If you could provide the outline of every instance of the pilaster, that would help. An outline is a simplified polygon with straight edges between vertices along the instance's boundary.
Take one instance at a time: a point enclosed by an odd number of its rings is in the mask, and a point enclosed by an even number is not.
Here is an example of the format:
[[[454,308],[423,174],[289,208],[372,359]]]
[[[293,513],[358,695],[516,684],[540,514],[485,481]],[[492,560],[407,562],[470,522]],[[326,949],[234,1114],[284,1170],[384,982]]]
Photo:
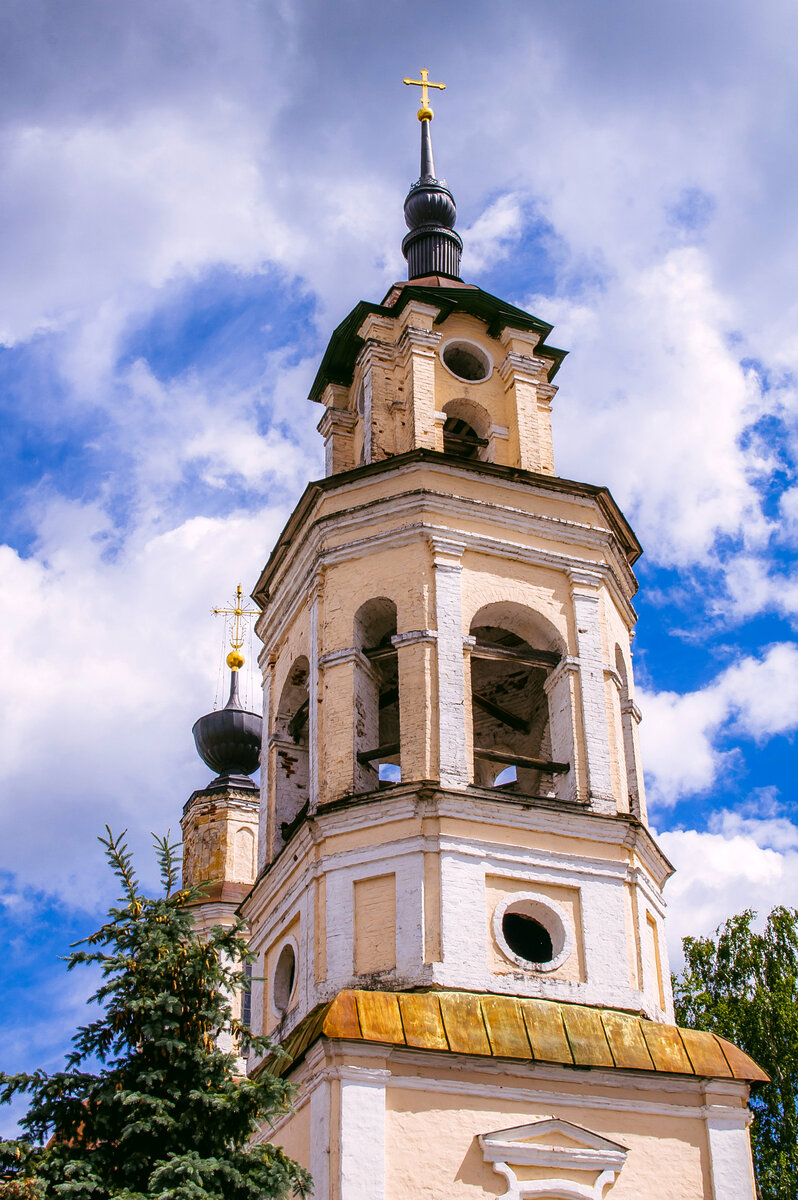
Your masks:
[[[402,780],[420,780],[435,778],[437,765],[434,740],[433,707],[433,684],[435,651],[438,638],[437,630],[411,630],[395,636],[391,640],[397,650],[401,715],[400,734]],[[402,703],[402,697],[413,697],[412,702]]]
[[[354,433],[358,418],[357,414],[347,409],[327,407],[317,427],[325,441],[325,472],[327,476],[352,469],[356,464],[354,458]],[[348,389],[337,389],[344,391],[348,397]],[[328,385],[328,391],[335,385]]]
[[[435,401],[435,372],[437,360],[437,348],[443,335],[431,327],[439,309],[413,301],[404,310],[400,322],[401,331],[398,340],[399,361],[403,369],[405,378],[405,392],[412,407],[411,415],[412,443],[414,447],[436,448]]]
[[[386,1200],[386,1091],[391,1071],[354,1067],[340,1069],[340,1157],[339,1200]]]
[[[443,787],[465,788],[469,781],[465,719],[465,692],[463,646],[461,580],[464,543],[436,536],[431,539],[435,595],[435,606],[437,630],[439,779]]]
[[[509,431],[509,462],[514,461],[524,469],[540,473],[554,473],[550,415],[551,400],[557,389],[547,382],[547,363],[532,353],[538,336],[521,331],[506,329],[500,338],[508,350],[498,369],[508,395]]]
[[[270,826],[269,812],[273,810],[273,762],[274,752],[269,735],[272,720],[271,707],[276,656],[271,654],[266,661],[263,672],[263,702],[262,706],[263,722],[263,736],[261,742],[260,760],[261,764],[259,813],[258,870],[260,872],[273,855],[273,831]]]
[[[579,661],[572,657],[565,657],[555,669],[549,673],[543,686],[548,696],[552,761],[571,764],[571,771],[553,776],[555,796],[567,800],[587,799],[586,779],[580,788],[580,782],[586,774],[578,740],[575,736],[577,726],[578,704],[577,694],[579,671]]]
[[[613,813],[618,809],[612,790],[609,742],[609,724],[605,691],[601,633],[599,621],[599,593],[600,578],[587,572],[571,571],[570,577],[578,650],[582,706],[582,720],[589,792],[592,806],[599,812]]]
[[[308,718],[309,740],[309,812],[315,812],[319,801],[319,765],[320,739],[322,735],[319,699],[320,646],[319,629],[319,619],[323,585],[321,577],[316,577],[309,594],[310,628],[310,646],[308,692],[309,699]]]

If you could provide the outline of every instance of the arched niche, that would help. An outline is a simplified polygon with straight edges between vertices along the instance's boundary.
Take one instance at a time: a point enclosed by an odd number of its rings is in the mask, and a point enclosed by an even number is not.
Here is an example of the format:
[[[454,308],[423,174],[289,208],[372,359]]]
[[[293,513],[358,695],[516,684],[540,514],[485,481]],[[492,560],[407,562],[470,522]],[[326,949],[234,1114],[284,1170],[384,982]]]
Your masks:
[[[309,800],[309,661],[303,654],[293,662],[283,686],[275,717],[272,743],[275,748],[275,807],[274,838],[275,854],[289,837],[291,826]]]
[[[486,461],[490,458],[490,433],[492,425],[491,414],[481,405],[464,397],[448,401],[443,408],[446,418],[443,430],[444,452],[462,458]]]
[[[470,655],[471,691],[474,757],[474,781],[477,786],[496,787],[532,795],[561,794],[560,780],[571,772],[573,756],[573,736],[568,695],[554,697],[556,719],[552,720],[552,680],[561,675],[567,690],[568,682],[559,667],[565,650],[556,628],[538,612],[512,601],[498,601],[482,607],[471,620],[470,635],[474,640]]]
[[[250,883],[254,881],[255,873],[255,837],[252,829],[243,825],[236,830],[234,841],[234,871],[233,878],[237,881]]]
[[[401,779],[400,750],[400,724],[397,650],[391,642],[397,631],[397,611],[395,603],[385,596],[368,600],[357,609],[354,621],[354,644],[359,653],[356,661],[354,684],[354,771],[356,792],[366,792]]]

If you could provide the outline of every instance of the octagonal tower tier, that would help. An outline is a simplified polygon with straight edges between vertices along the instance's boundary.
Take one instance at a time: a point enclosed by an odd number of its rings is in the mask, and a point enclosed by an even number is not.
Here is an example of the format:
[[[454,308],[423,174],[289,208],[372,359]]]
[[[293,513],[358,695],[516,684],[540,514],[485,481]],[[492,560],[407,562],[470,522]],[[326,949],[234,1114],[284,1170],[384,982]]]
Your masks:
[[[630,646],[638,543],[607,490],[554,476],[550,426],[552,379],[564,353],[545,344],[551,327],[479,290],[434,280],[394,285],[382,305],[360,305],[334,334],[312,393],[325,404],[328,475],[307,489],[256,587],[264,678],[264,759],[260,829],[260,876],[246,909],[269,986],[253,998],[266,1030],[287,1032],[314,1007],[347,987],[456,988],[619,1007],[665,1021],[672,1013],[660,891],[671,869],[648,832],[637,741]],[[293,985],[275,1001],[275,969],[289,945]]]

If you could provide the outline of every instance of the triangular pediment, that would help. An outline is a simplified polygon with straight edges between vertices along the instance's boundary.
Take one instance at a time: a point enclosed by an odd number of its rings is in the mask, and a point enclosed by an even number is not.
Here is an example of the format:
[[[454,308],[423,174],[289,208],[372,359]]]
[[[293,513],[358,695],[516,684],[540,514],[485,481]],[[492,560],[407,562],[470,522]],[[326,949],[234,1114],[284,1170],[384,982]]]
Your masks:
[[[625,1147],[597,1133],[556,1117],[551,1117],[483,1134],[479,1139],[485,1161],[507,1180],[506,1200],[533,1200],[536,1196],[552,1195],[590,1200],[603,1195],[605,1186],[613,1181],[624,1165],[629,1151]],[[530,1168],[535,1168],[535,1178],[524,1178]],[[549,1178],[543,1178],[537,1173],[543,1167]]]
[[[483,1147],[501,1149],[543,1146],[565,1150],[569,1148],[627,1154],[626,1148],[589,1130],[558,1118],[545,1118],[530,1123],[496,1131],[482,1135],[481,1140]]]

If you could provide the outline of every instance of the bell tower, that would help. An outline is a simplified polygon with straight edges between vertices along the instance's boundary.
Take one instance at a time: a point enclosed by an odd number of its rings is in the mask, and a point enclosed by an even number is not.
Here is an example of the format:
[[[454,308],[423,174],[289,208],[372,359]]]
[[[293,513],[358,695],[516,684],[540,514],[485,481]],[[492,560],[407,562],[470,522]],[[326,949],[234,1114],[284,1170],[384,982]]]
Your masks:
[[[407,280],[394,284],[380,303],[360,302],[333,333],[311,390],[326,448],[326,478],[308,485],[255,587],[264,688],[258,877],[244,906],[255,953],[252,1025],[283,1044],[298,1098],[296,1112],[271,1134],[312,1170],[319,1200],[440,1195],[753,1197],[747,1137],[747,1081],[762,1077],[751,1060],[716,1037],[674,1028],[661,891],[672,869],[648,828],[637,734],[631,647],[638,541],[607,489],[555,475],[550,415],[564,353],[549,343],[549,324],[461,280],[454,196],[434,174],[429,79],[422,74],[421,137],[421,171],[405,202]],[[734,1190],[717,1190],[730,1161]]]

